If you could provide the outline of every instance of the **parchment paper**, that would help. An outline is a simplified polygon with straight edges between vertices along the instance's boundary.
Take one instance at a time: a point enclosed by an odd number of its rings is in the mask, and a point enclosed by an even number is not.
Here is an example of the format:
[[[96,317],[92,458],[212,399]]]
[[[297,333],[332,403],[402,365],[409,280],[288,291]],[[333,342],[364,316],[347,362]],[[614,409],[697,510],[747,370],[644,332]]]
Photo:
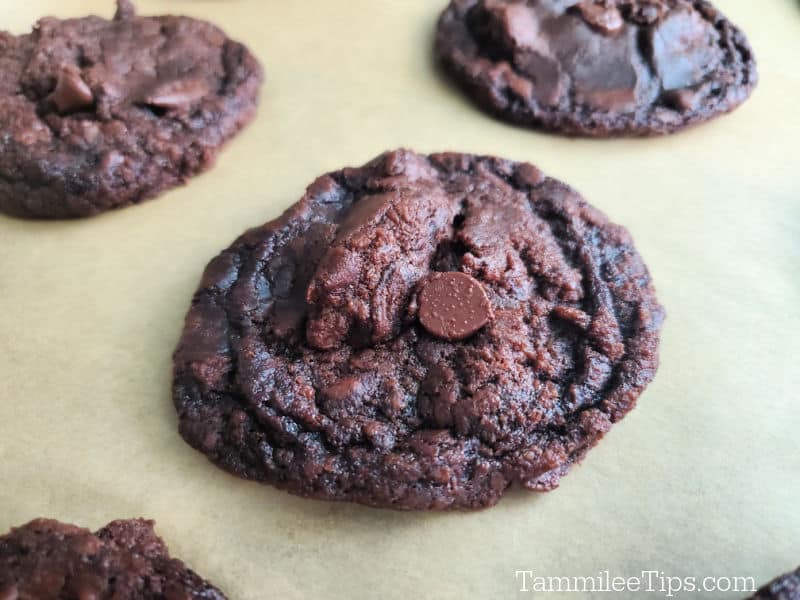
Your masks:
[[[655,569],[669,576],[751,576],[762,582],[800,563],[800,167],[797,142],[800,131],[800,4],[794,0],[718,0],[718,5],[748,33],[760,63],[761,83],[752,100],[732,115],[673,137],[646,140],[574,141],[507,126],[482,114],[436,73],[431,57],[433,26],[445,0],[139,0],[141,14],[176,13],[208,18],[253,48],[268,72],[259,117],[221,156],[217,168],[157,200],[89,220],[49,223],[0,218],[0,532],[40,515],[97,528],[113,518],[151,516],[173,552],[236,599],[459,599],[524,598],[517,569],[550,576],[635,575]],[[413,514],[305,500],[227,475],[180,440],[170,397],[171,358],[192,293],[207,262],[244,230],[274,217],[298,199],[317,174],[365,161],[398,145],[423,151],[458,150],[527,160],[578,188],[591,202],[630,229],[651,270],[667,314],[659,374],[634,411],[550,494],[513,493],[496,508],[476,514]],[[0,0],[0,26],[21,34],[41,15],[113,14],[112,0]],[[734,592],[681,597],[743,597]],[[630,591],[617,597],[660,597]]]

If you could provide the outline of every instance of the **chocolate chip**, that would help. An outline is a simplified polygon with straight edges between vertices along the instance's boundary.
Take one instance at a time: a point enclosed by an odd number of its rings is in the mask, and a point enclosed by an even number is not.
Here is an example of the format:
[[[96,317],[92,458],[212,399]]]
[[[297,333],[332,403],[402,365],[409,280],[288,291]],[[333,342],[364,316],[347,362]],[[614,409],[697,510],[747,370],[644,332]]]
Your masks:
[[[178,109],[188,107],[205,96],[209,93],[209,86],[205,81],[198,79],[188,79],[186,80],[180,80],[170,81],[158,84],[147,97],[146,104],[165,109]]]
[[[419,297],[419,319],[424,328],[433,335],[448,341],[462,340],[474,334],[489,322],[493,317],[491,305],[481,283],[467,274],[459,272],[448,272],[433,274],[424,285]]]
[[[75,111],[92,106],[94,102],[94,98],[91,90],[82,78],[79,69],[72,65],[66,65],[60,70],[55,90],[50,98],[55,104],[60,113],[66,113]]]

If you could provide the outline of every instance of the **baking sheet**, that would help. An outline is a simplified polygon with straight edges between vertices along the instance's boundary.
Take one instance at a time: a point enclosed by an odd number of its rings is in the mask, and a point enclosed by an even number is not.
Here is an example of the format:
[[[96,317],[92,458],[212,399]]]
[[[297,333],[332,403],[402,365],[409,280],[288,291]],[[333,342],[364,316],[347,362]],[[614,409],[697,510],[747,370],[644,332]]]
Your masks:
[[[761,83],[752,100],[732,115],[671,138],[612,141],[569,140],[505,126],[475,109],[435,72],[430,50],[435,19],[445,0],[139,0],[142,14],[179,13],[210,19],[252,47],[268,72],[259,118],[221,156],[217,168],[155,201],[85,221],[46,223],[0,218],[0,531],[42,515],[97,528],[113,518],[152,517],[174,553],[225,590],[231,599],[526,598],[515,570],[529,570],[540,576],[635,576],[652,569],[670,576],[751,576],[761,582],[800,564],[800,167],[796,145],[800,127],[800,4],[794,0],[718,0],[718,6],[747,31],[760,63]],[[398,145],[425,151],[454,150],[493,154],[531,162],[576,187],[595,205],[632,231],[668,311],[660,372],[635,411],[550,494],[513,493],[495,508],[476,514],[413,514],[305,500],[224,474],[180,440],[170,398],[170,360],[190,299],[206,263],[245,229],[277,216],[322,172],[363,162]],[[111,0],[0,0],[1,26],[22,33],[41,15],[114,14]],[[741,598],[744,593],[682,595]],[[616,597],[643,597],[630,590]]]

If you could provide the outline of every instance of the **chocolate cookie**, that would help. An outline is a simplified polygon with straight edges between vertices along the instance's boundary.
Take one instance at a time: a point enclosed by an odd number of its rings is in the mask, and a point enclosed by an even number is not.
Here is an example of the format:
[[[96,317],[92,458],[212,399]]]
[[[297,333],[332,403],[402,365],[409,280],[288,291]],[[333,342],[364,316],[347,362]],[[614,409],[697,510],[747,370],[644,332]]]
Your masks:
[[[115,521],[93,534],[89,530],[47,519],[37,519],[0,537],[0,600],[87,600],[104,598],[119,600],[226,600],[222,593],[185,566],[181,561],[171,558],[162,540],[153,532],[153,521],[137,520]]]
[[[184,438],[218,465],[242,477],[267,482],[299,495],[402,509],[478,508],[493,505],[513,483],[538,491],[549,490],[629,410],[656,372],[659,331],[663,317],[647,270],[624,228],[614,225],[566,185],[546,177],[533,165],[461,154],[422,155],[397,150],[362,166],[320,176],[301,200],[277,220],[247,232],[209,264],[192,304],[174,361],[174,400]]]
[[[800,566],[797,570],[773,581],[761,588],[757,592],[752,598],[752,600],[800,600]]]
[[[119,0],[117,14],[111,21],[96,17],[62,20],[51,18],[41,19],[32,33],[20,36],[0,32],[0,182],[0,211],[16,216],[38,218],[83,217],[141,201],[180,184],[212,164],[221,145],[254,117],[262,73],[258,62],[242,44],[229,40],[221,30],[209,23],[185,17],[137,17],[129,0]]]
[[[730,111],[746,100],[758,81],[755,60],[745,36],[706,0],[452,0],[439,21],[435,52],[443,64],[477,102],[497,116],[514,123],[580,136],[652,135],[670,133]]]

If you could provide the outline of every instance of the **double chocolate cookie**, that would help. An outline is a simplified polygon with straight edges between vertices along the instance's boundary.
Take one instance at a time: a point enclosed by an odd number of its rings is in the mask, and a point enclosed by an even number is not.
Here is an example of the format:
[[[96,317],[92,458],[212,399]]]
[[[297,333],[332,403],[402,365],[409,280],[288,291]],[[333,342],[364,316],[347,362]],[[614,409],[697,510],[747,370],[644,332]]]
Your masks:
[[[800,600],[800,567],[795,571],[776,579],[758,590],[751,600]]]
[[[360,168],[350,168],[319,177],[301,200],[278,219],[246,233],[209,264],[192,304],[174,360],[174,398],[184,439],[218,465],[242,477],[267,482],[299,495],[402,509],[478,508],[493,505],[513,483],[535,491],[549,490],[630,409],[656,372],[659,332],[663,318],[648,272],[627,232],[586,203],[577,193],[528,164],[461,154],[420,155],[407,151],[387,153]]]
[[[134,600],[226,600],[219,590],[187,568],[181,561],[171,558],[162,540],[153,532],[153,521],[137,520],[115,521],[93,534],[89,530],[47,519],[37,519],[0,537],[0,600],[91,600],[95,599]]]
[[[730,111],[746,100],[758,81],[755,60],[745,35],[705,0],[452,0],[439,21],[435,52],[444,65],[478,103],[497,116],[515,123],[580,136],[648,135],[670,133]]]
[[[243,45],[231,40],[213,24],[185,17],[136,17],[130,0],[119,0],[117,14],[112,21],[96,17],[63,20],[43,18],[31,34],[17,36],[0,32],[0,182],[0,211],[16,216],[40,218],[82,217],[145,200],[211,166],[221,145],[254,117],[262,72],[258,62]]]

